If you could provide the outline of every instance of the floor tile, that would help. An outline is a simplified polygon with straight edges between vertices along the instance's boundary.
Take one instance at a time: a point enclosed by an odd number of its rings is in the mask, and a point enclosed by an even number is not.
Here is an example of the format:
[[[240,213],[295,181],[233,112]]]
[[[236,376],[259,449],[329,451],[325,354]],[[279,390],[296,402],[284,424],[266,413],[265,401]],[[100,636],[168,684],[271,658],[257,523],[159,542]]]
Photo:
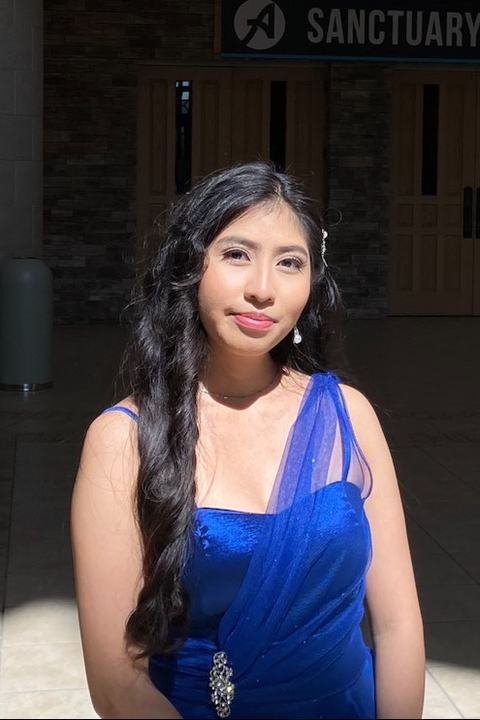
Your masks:
[[[444,554],[445,552],[435,539],[430,536],[410,515],[410,511],[409,507],[405,507],[407,529],[410,547],[412,553],[417,556],[437,554]]]
[[[78,447],[75,443],[51,442],[18,442],[17,457],[14,479],[10,541],[11,545],[39,543],[61,543],[69,539],[69,524],[70,502],[78,456]]]
[[[467,483],[478,492],[480,492],[480,443],[473,445],[458,444],[453,449],[450,447],[443,447],[429,448],[425,450],[426,453],[446,468],[456,476],[461,478],[463,482]],[[480,413],[478,413],[478,418],[475,418],[475,425],[476,429],[480,429]]]
[[[75,595],[70,539],[66,538],[63,543],[48,543],[40,542],[27,545],[14,545],[10,548],[5,600],[6,608],[13,607],[33,601],[53,599],[74,599]]]
[[[432,720],[461,718],[463,717],[437,681],[428,670],[426,676],[425,694],[424,711],[422,716],[424,720],[428,719]]]
[[[453,511],[442,516],[430,510],[416,511],[411,511],[412,515],[426,531],[438,544],[443,550],[452,555],[458,553],[475,553],[480,554],[480,512],[476,515],[476,510],[467,505],[464,510],[457,508]]]
[[[480,619],[480,587],[476,584],[454,584],[450,585],[440,584],[420,585],[418,590],[423,616],[425,622],[452,622],[467,621],[474,622]]]
[[[480,670],[478,667],[474,668],[467,668],[459,666],[440,665],[430,668],[431,675],[438,682],[441,687],[445,688],[449,698],[464,718],[476,718],[480,717]]]
[[[13,646],[44,645],[51,645],[52,641],[56,643],[74,643],[80,641],[77,610],[75,601],[61,601],[57,599],[53,602],[32,602],[13,608],[7,608],[5,612],[3,632],[3,649]]]
[[[476,582],[480,584],[480,554],[476,552],[468,552],[451,553],[451,556],[474,578]]]
[[[49,719],[58,720],[94,719],[99,717],[95,712],[91,703],[89,694],[87,690],[64,690],[60,691],[40,691],[0,693],[0,717],[12,719],[39,720]]]
[[[80,642],[73,643],[35,644],[4,646],[1,651],[0,680],[0,688],[2,692],[21,692],[51,690],[86,689],[86,678]]]
[[[417,586],[437,585],[463,585],[468,584],[476,586],[476,580],[462,565],[458,553],[456,557],[443,553],[418,554],[412,551]],[[461,588],[460,592],[464,592],[464,588]]]

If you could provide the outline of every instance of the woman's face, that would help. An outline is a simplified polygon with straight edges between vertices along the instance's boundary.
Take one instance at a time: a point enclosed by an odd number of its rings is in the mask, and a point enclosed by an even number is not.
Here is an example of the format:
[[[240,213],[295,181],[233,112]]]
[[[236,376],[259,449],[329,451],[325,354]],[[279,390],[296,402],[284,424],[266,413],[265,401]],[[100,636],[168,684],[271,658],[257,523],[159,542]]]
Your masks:
[[[293,328],[307,302],[310,290],[311,268],[307,237],[295,216],[287,205],[280,202],[257,206],[222,230],[208,247],[206,258],[206,268],[199,287],[199,308],[200,318],[208,337],[211,349],[226,350],[242,355],[265,354],[281,341]]]

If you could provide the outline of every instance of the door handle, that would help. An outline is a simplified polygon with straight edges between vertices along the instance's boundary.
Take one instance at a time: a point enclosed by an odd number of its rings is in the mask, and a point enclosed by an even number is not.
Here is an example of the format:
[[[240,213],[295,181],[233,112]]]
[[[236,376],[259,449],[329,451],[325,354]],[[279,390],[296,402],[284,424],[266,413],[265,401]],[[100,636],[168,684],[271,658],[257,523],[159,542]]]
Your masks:
[[[472,217],[473,209],[473,188],[470,186],[465,186],[463,193],[463,238],[472,238],[472,227],[473,221]],[[479,197],[477,188],[477,207],[478,205],[478,197]]]
[[[475,238],[480,240],[480,187],[477,187],[476,191],[475,216],[476,220],[475,221]]]

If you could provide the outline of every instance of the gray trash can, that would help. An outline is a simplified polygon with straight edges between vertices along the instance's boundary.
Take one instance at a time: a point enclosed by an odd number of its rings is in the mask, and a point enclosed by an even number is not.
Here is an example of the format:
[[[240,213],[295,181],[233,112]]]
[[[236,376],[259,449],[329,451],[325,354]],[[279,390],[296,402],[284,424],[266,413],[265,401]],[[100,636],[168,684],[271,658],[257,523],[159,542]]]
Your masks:
[[[53,383],[52,376],[53,288],[53,280],[51,270],[42,260],[35,258],[12,258],[5,263],[0,270],[0,390],[34,391],[52,387]]]

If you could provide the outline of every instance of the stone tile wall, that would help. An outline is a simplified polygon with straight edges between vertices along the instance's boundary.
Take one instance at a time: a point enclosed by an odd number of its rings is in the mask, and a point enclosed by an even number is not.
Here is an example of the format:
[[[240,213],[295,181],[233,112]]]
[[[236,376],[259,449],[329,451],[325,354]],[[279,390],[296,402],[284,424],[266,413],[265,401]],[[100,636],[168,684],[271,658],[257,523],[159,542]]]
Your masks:
[[[12,257],[40,257],[42,249],[42,143],[43,79],[42,4],[34,0],[26,1],[2,0],[0,4],[0,266]]]
[[[329,67],[327,85],[326,178],[328,217],[340,223],[331,228],[330,242],[333,261],[338,269],[340,285],[351,313],[363,317],[384,315],[387,310],[387,288],[388,256],[391,100],[390,87],[390,67],[378,62],[360,62],[348,64],[333,61]]]

